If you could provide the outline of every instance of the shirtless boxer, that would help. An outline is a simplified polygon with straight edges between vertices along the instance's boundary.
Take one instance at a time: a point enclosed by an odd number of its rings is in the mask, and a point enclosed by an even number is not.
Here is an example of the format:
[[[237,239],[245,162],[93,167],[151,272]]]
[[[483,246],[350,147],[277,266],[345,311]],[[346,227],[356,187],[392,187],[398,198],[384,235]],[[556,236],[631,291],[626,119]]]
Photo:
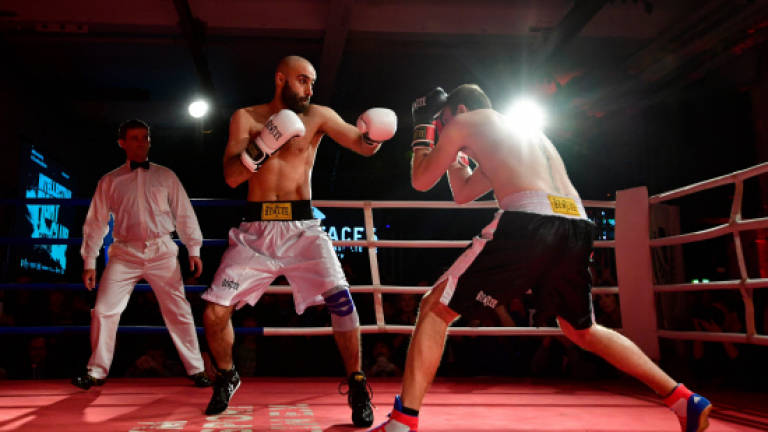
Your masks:
[[[526,135],[513,128],[505,117],[493,110],[485,93],[477,85],[462,85],[448,95],[438,87],[412,105],[415,129],[412,162],[412,186],[421,192],[431,189],[446,171],[455,202],[462,203],[473,201],[493,189],[500,208],[491,222],[423,298],[407,357],[401,394],[397,396],[389,419],[371,432],[400,432],[417,431],[419,410],[424,396],[436,373],[443,351],[448,326],[460,315],[472,317],[486,308],[494,308],[532,289],[539,312],[546,318],[555,316],[565,336],[583,348],[599,355],[619,369],[639,379],[657,393],[677,416],[684,432],[697,432],[706,429],[711,405],[708,400],[674,381],[627,338],[594,322],[592,309],[591,280],[588,269],[595,227],[587,218],[581,201],[567,174],[562,160],[552,143],[541,133]],[[467,156],[476,162],[475,170],[469,167]],[[434,144],[435,129],[439,133],[439,142]]]
[[[308,60],[291,55],[280,61],[275,74],[275,94],[270,103],[238,109],[231,118],[230,133],[223,160],[225,180],[232,188],[248,181],[247,206],[243,224],[229,232],[229,245],[209,289],[201,296],[208,302],[204,315],[206,337],[218,371],[211,400],[205,414],[216,414],[225,410],[241,382],[232,361],[233,331],[231,321],[231,312],[247,303],[253,306],[277,276],[284,275],[292,287],[296,312],[300,314],[310,305],[325,304],[331,314],[334,337],[343,358],[349,385],[348,402],[352,410],[352,422],[359,427],[371,426],[373,419],[366,379],[362,372],[359,321],[347,282],[330,240],[312,214],[310,177],[320,139],[326,134],[342,146],[364,156],[370,156],[377,152],[382,142],[391,138],[395,133],[397,120],[393,111],[382,108],[370,108],[358,118],[357,127],[347,124],[333,109],[309,103],[317,73]]]

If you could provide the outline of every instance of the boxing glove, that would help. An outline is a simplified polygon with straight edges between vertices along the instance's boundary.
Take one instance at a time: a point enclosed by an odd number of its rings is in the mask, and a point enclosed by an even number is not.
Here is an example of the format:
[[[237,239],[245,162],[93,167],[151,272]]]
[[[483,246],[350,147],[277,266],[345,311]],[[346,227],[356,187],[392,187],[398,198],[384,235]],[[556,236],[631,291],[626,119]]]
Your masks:
[[[441,111],[445,105],[447,100],[447,93],[440,87],[436,87],[424,96],[416,99],[412,104],[412,116],[414,127],[414,132],[411,147],[426,147],[433,148],[435,139],[435,130],[434,117]]]
[[[261,165],[265,163],[267,159],[291,139],[295,137],[302,137],[305,133],[305,127],[303,123],[296,113],[288,109],[283,109],[269,118],[260,132],[255,138],[249,141],[246,147],[241,153],[241,161],[246,168],[253,172],[257,171]]]
[[[385,108],[371,108],[360,115],[357,120],[357,128],[363,135],[363,139],[365,143],[372,146],[380,144],[384,141],[391,139],[394,135],[397,129],[397,117],[393,110]]]

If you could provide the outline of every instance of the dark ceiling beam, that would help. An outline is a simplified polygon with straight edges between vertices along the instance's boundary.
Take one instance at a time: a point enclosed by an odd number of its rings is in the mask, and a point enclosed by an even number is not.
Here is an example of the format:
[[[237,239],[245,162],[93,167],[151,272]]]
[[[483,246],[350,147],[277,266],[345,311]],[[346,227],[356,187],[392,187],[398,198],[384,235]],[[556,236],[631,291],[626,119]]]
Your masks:
[[[317,86],[314,99],[321,104],[329,104],[333,94],[336,79],[341,62],[349,30],[350,16],[356,0],[331,0],[329,3],[328,18],[323,43],[321,59],[319,65]]]
[[[591,111],[607,112],[630,107],[636,111],[663,100],[681,88],[701,78],[712,70],[722,66],[752,47],[764,44],[768,38],[768,29],[765,25],[768,20],[768,5],[764,2],[732,2],[728,0],[715,0],[706,5],[709,13],[692,15],[687,20],[679,21],[649,46],[634,56],[624,65],[626,72],[623,80],[607,89],[586,104]]]
[[[543,71],[547,70],[555,56],[584,29],[589,22],[594,18],[607,2],[607,0],[576,0],[573,6],[562,19],[546,37],[543,43],[536,51],[537,55],[534,65],[536,70]]]
[[[193,16],[190,6],[187,0],[173,0],[179,19],[179,26],[188,45],[200,84],[202,90],[209,99],[215,99],[215,88],[213,82],[204,48],[205,44],[206,25],[204,22]]]

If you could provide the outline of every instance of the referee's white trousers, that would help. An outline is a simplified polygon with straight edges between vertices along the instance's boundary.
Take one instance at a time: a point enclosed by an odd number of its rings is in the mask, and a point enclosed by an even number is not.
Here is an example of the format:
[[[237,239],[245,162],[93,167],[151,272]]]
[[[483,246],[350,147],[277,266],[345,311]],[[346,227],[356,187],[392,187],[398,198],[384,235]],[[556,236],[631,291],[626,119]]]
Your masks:
[[[169,236],[146,242],[114,242],[109,249],[109,261],[100,280],[95,307],[91,312],[91,340],[92,352],[87,368],[90,375],[98,380],[106,378],[113,359],[117,329],[120,317],[127,305],[131,293],[136,283],[143,278],[149,283],[157,299],[163,318],[186,370],[189,375],[204,371],[204,365],[201,355],[190,305],[186,299],[177,255],[178,247]]]

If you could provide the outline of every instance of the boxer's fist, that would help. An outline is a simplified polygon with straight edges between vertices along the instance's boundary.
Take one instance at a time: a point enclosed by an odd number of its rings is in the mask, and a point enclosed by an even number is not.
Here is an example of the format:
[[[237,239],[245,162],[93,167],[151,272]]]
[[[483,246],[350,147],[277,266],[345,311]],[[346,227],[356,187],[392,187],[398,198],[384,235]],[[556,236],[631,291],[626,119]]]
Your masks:
[[[385,108],[371,108],[360,115],[357,121],[357,128],[363,135],[363,140],[369,145],[377,145],[384,141],[391,139],[394,135],[397,129],[397,117],[393,110]]]
[[[434,118],[444,107],[447,100],[447,94],[441,87],[437,87],[428,92],[426,95],[416,99],[412,104],[412,117],[414,125],[414,132],[411,147],[433,147],[435,139],[435,131]]]
[[[255,139],[249,141],[245,149],[241,154],[241,161],[245,167],[254,172],[273,154],[292,138],[297,137],[302,137],[305,133],[305,127],[303,123],[296,113],[287,109],[283,109],[269,118],[261,131]]]
[[[426,95],[418,98],[412,103],[412,115],[414,126],[421,124],[431,124],[436,116],[445,105],[447,100],[447,93],[440,87],[436,87],[428,92]]]

